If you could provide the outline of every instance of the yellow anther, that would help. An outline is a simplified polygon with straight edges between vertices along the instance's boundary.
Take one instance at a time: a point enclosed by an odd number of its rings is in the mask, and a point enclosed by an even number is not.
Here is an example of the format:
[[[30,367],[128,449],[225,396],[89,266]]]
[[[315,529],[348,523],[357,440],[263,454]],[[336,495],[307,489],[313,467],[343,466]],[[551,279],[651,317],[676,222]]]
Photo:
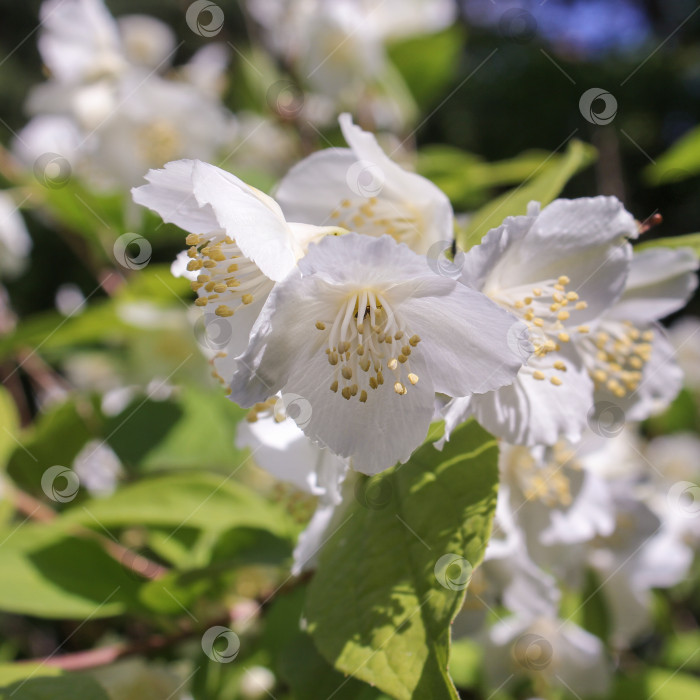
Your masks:
[[[539,297],[542,295],[542,289],[538,288],[533,288],[533,290],[532,291],[534,296]]]
[[[333,351],[329,354],[328,359],[330,364],[333,365],[337,365],[339,360],[338,353],[334,351]]]
[[[571,301],[575,301],[579,299],[579,295],[575,292],[574,291],[570,291],[566,293],[566,298]]]
[[[567,275],[563,275],[558,278],[558,284],[563,285],[567,285],[570,283],[570,279]]]
[[[565,321],[565,320],[569,319],[570,315],[569,311],[563,310],[557,314],[557,319],[561,321]]]
[[[554,368],[561,371],[566,371],[566,367],[565,363],[561,360],[558,360],[553,363]]]
[[[360,344],[357,348],[357,355],[359,356],[363,356],[365,352],[364,346]]]
[[[534,370],[533,375],[534,379],[539,380],[544,380],[545,376],[543,372],[539,370]]]
[[[200,267],[204,266],[203,267],[208,269],[215,268],[216,266],[216,262],[212,260],[207,260],[202,262],[200,261],[191,261],[188,265],[188,266],[194,262],[200,262]],[[192,268],[195,269],[200,269],[198,268]]]
[[[326,327],[324,323],[320,321],[317,321],[315,325],[315,327],[319,330],[323,331]]]
[[[523,301],[519,300],[518,300],[514,302],[514,308],[519,309],[525,308],[524,307],[525,305]]]
[[[365,372],[369,371],[370,366],[370,362],[369,358],[365,357],[359,362],[360,368]]]
[[[396,382],[394,385],[394,390],[397,394],[402,395],[406,394],[407,390],[405,386],[400,382]]]
[[[561,308],[560,304],[554,303],[550,305],[550,311],[554,312],[557,311]]]
[[[397,340],[400,340],[404,335],[404,331],[400,330],[394,334],[394,338]]]
[[[196,306],[202,306],[202,307],[207,305],[208,301],[207,299],[203,297],[199,297],[194,302]]]
[[[410,356],[411,352],[411,348],[409,344],[402,346],[401,350],[402,354],[406,356]]]
[[[404,363],[405,363],[407,359],[405,355],[401,354],[399,354],[398,357],[398,362],[403,364]]]
[[[238,271],[238,266],[236,263],[232,263],[227,267],[227,271],[228,273],[232,273]]]
[[[215,315],[222,317],[229,317],[234,315],[234,311],[225,305],[219,305],[215,310]]]
[[[607,373],[601,369],[597,369],[592,372],[592,376],[595,381],[600,383],[604,383],[607,379]]]
[[[544,325],[544,320],[541,318],[534,318],[533,320],[533,324],[538,327],[543,327]]]
[[[187,253],[188,257],[192,258],[196,258],[199,254],[197,248],[193,247],[189,249],[188,249]]]
[[[204,266],[203,265],[202,261],[197,259],[198,260],[190,260],[186,266],[188,271],[195,271],[200,269]]]
[[[377,389],[378,385],[378,383],[375,377],[370,377],[369,380],[369,384],[372,389]]]
[[[359,401],[363,403],[367,401],[367,393],[365,390],[361,390],[363,391],[360,394]]]
[[[228,286],[224,283],[218,283],[214,285],[213,290],[217,293],[222,293],[226,291]]]
[[[584,334],[590,332],[590,330],[589,326],[586,325],[582,325],[577,328],[577,330],[578,332]]]
[[[414,385],[419,381],[419,376],[413,373],[408,373],[408,378],[411,384]]]
[[[554,376],[550,378],[550,383],[553,385],[558,386],[562,385],[562,381],[559,377],[555,376]]]
[[[532,297],[528,297],[530,296],[526,297],[525,297],[524,301],[525,305],[529,305],[532,304],[533,300]]]
[[[350,387],[346,386],[342,389],[341,394],[346,400],[350,399],[352,395]]]
[[[252,294],[244,294],[241,298],[241,300],[243,304],[247,305],[253,302],[254,298]]]
[[[388,361],[387,365],[390,370],[394,370],[398,367],[398,362],[396,358],[392,358]]]
[[[330,386],[330,390],[335,393],[337,392],[338,388],[338,381],[336,380],[334,380]]]
[[[345,199],[341,201],[341,206],[347,208],[351,206],[351,204],[350,200],[346,199]]]
[[[583,301],[578,301],[580,302],[577,302],[574,308],[577,310],[583,310],[587,308],[588,307],[587,302]]]
[[[187,245],[194,246],[198,245],[201,241],[201,237],[197,234],[192,233],[187,235],[185,241]]]
[[[341,373],[344,379],[349,380],[352,378],[352,370],[349,366],[344,366],[341,371]]]
[[[376,376],[377,382],[379,385],[383,385],[384,381],[383,374],[381,371],[378,371]]]
[[[363,226],[365,222],[364,221],[363,217],[359,216],[360,215],[355,215],[351,220],[353,224],[355,227],[359,227]]]
[[[647,330],[642,333],[642,338],[645,342],[649,342],[653,341],[654,337],[654,332],[651,330]]]
[[[409,343],[412,347],[416,347],[418,343],[419,343],[421,339],[418,335],[414,335],[409,339]]]

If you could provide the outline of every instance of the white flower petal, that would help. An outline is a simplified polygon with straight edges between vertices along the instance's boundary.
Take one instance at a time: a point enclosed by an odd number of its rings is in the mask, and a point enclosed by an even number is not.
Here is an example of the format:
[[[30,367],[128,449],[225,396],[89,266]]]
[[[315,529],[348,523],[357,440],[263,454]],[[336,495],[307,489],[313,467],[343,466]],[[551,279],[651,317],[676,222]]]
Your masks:
[[[564,346],[558,354],[565,360],[567,368],[565,373],[555,372],[551,367],[553,359],[551,355],[544,358],[532,357],[525,368],[521,370],[513,384],[486,394],[473,395],[466,401],[459,399],[449,404],[445,410],[446,425],[451,429],[471,415],[490,432],[512,444],[521,445],[553,445],[561,436],[573,441],[578,440],[585,425],[588,411],[593,403],[593,385],[578,355]],[[549,379],[554,376],[562,379],[563,385],[554,386]],[[541,380],[533,378],[536,371],[542,372],[546,378]]]
[[[119,35],[115,21],[101,0],[48,0],[41,5],[40,12],[42,31],[38,42],[40,52],[44,61],[55,77],[64,82],[76,82],[99,74],[119,71],[125,67]]]
[[[194,194],[200,206],[210,205],[221,228],[234,238],[246,257],[255,262],[267,277],[275,281],[282,279],[295,267],[297,252],[290,230],[278,205],[272,198],[246,184],[233,175],[206,163],[195,160],[193,170]]]
[[[646,323],[663,318],[683,307],[697,287],[698,258],[691,248],[653,248],[634,253],[625,290],[620,300],[607,316],[639,323]]]
[[[195,160],[178,160],[166,164],[161,170],[149,170],[145,177],[150,184],[131,189],[133,200],[137,203],[147,207],[159,214],[164,222],[174,224],[186,231],[197,234],[205,234],[221,228],[210,205],[201,206],[194,195],[193,173]]]
[[[511,381],[521,362],[508,348],[507,331],[513,324],[509,316],[466,287],[434,273],[424,259],[387,236],[378,239],[351,233],[340,237],[327,237],[311,247],[294,272],[275,286],[253,330],[249,347],[240,358],[231,386],[233,400],[250,407],[277,392],[297,394],[309,402],[311,417],[302,427],[309,437],[340,455],[354,458],[354,468],[370,474],[407,459],[424,438],[434,411],[434,378],[443,389],[459,390],[461,394]],[[414,321],[422,336],[413,332]]]

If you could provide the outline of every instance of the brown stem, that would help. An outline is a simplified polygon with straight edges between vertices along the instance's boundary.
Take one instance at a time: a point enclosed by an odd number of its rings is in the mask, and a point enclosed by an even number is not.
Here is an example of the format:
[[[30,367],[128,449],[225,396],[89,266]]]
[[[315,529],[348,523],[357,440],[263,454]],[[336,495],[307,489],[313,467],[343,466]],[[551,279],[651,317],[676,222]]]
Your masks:
[[[78,526],[71,529],[71,534],[81,537],[98,541],[109,555],[123,566],[150,580],[155,580],[161,578],[168,573],[169,569],[141,555],[111,539],[86,527]],[[55,511],[27,493],[15,488],[14,493],[14,500],[17,509],[28,517],[40,522],[51,522],[58,516]]]

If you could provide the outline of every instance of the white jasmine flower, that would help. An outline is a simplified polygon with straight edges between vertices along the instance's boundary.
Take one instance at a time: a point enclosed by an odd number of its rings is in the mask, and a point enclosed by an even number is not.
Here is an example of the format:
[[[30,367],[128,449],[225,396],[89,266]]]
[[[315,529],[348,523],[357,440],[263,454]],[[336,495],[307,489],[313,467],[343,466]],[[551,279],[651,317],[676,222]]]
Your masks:
[[[634,254],[623,295],[596,323],[592,333],[574,338],[595,386],[595,400],[611,402],[622,409],[627,420],[639,421],[663,410],[675,397],[682,387],[682,372],[674,360],[674,350],[657,321],[683,307],[697,286],[698,259],[690,248],[671,249],[653,248]]]
[[[0,192],[0,276],[15,276],[23,270],[32,247],[32,241],[27,230],[23,219],[13,198],[5,192]]]
[[[556,200],[540,211],[538,203],[531,203],[527,216],[507,218],[501,226],[489,232],[480,244],[465,254],[461,281],[479,290],[527,323],[529,337],[535,347],[535,353],[521,370],[513,385],[487,395],[456,399],[446,407],[445,417],[448,431],[472,415],[491,432],[513,444],[554,444],[562,436],[574,441],[579,438],[592,402],[593,385],[580,354],[571,340],[590,331],[589,324],[604,313],[623,293],[632,252],[626,238],[637,235],[637,224],[619,201],[611,196],[570,200]],[[518,338],[511,337],[511,342],[518,346]]]
[[[405,243],[416,252],[424,254],[436,243],[443,241],[441,251],[454,236],[453,212],[447,196],[430,181],[417,174],[406,171],[386,155],[378,144],[374,135],[353,124],[349,114],[342,114],[339,119],[343,134],[350,148],[335,148],[318,151],[294,166],[278,185],[275,195],[287,217],[292,220],[324,225],[332,223],[346,229],[373,236],[388,234],[398,241]]]
[[[247,185],[233,175],[214,166],[195,160],[181,160],[169,163],[163,169],[149,171],[146,178],[150,184],[132,189],[134,201],[155,211],[168,223],[172,223],[189,232],[186,271],[197,276],[191,283],[198,296],[195,304],[206,312],[230,321],[230,332],[215,359],[217,377],[228,384],[233,370],[232,360],[247,347],[249,332],[275,283],[282,279],[294,268],[296,261],[304,252],[309,241],[329,233],[338,233],[338,228],[321,228],[304,224],[288,223],[274,199]]]
[[[315,446],[287,413],[284,405],[285,397],[273,397],[265,403],[253,408],[246,421],[240,422],[235,443],[240,448],[249,447],[253,458],[256,463],[277,478],[290,483],[301,490],[320,497],[322,504],[337,504],[341,501],[340,489],[347,467],[347,461],[335,455],[325,448]]]
[[[493,626],[486,641],[484,659],[486,674],[491,686],[500,689],[511,686],[520,678],[529,677],[538,691],[545,697],[549,697],[553,689],[572,690],[581,695],[602,695],[608,690],[611,672],[601,640],[569,621],[546,616],[536,617],[524,615],[519,615],[502,619]]]
[[[232,378],[232,398],[243,406],[253,406],[278,391],[301,396],[311,405],[310,416],[301,429],[314,441],[341,456],[354,458],[354,469],[372,474],[408,458],[425,436],[433,415],[435,391],[450,395],[490,391],[511,381],[521,362],[506,344],[507,334],[521,325],[482,295],[432,271],[424,259],[387,236],[376,238],[350,233],[340,237],[327,237],[313,246],[290,275],[275,286],[251,334],[251,340]]]
[[[625,647],[652,625],[651,614],[653,601],[651,592],[653,588],[667,588],[677,584],[687,575],[693,556],[692,550],[678,538],[676,533],[653,512],[650,507],[637,498],[629,496],[629,484],[622,483],[617,485],[615,496],[616,528],[610,536],[591,543],[589,562],[605,585],[601,589],[610,612],[612,624],[611,639],[614,646]]]
[[[536,560],[541,561],[542,548],[556,545],[570,545],[588,541],[599,535],[610,535],[615,525],[613,501],[604,481],[583,467],[574,449],[563,440],[551,447],[526,448],[503,445],[500,454],[501,487],[499,496],[517,528],[523,533],[529,550]]]
[[[79,477],[81,484],[94,496],[108,496],[116,489],[119,477],[123,475],[123,470],[120,460],[111,448],[101,441],[92,440],[85,445],[75,458],[73,465],[73,469]]]
[[[195,55],[191,64],[180,68],[179,80],[161,75],[169,67],[175,39],[170,28],[154,18],[138,15],[126,16],[114,21],[101,0],[51,0],[42,6],[42,32],[39,42],[41,53],[52,75],[51,80],[33,88],[27,103],[28,110],[36,116],[19,135],[14,146],[16,153],[30,168],[45,152],[58,153],[68,160],[72,172],[87,181],[92,189],[117,189],[137,183],[146,170],[179,158],[198,157],[210,160],[225,146],[231,143],[235,134],[235,118],[220,102],[224,63],[221,47],[211,46]],[[48,141],[67,141],[71,148],[46,149]]]

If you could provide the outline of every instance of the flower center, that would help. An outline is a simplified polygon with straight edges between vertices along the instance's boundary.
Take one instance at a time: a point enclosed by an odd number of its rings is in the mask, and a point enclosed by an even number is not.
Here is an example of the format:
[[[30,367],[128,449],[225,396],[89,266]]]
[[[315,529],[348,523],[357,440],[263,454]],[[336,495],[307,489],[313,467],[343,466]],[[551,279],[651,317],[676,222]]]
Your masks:
[[[566,291],[570,281],[569,276],[563,275],[555,279],[544,281],[537,287],[521,286],[492,292],[486,291],[487,295],[502,306],[522,319],[528,326],[529,336],[534,348],[534,353],[537,358],[545,358],[549,353],[561,350],[561,344],[570,342],[571,317],[574,312],[587,309],[587,302],[580,299],[576,291]],[[564,384],[561,376],[567,369],[566,363],[558,358],[547,369],[553,370],[549,380],[555,387]],[[531,374],[535,380],[543,381],[548,377],[542,369],[533,370],[524,365],[523,372]],[[580,325],[574,329],[577,333],[586,334],[591,329],[586,325]]]
[[[391,235],[398,243],[405,243],[411,247],[414,242],[422,236],[424,225],[418,211],[407,205],[399,205],[383,198],[372,197],[365,200],[353,201],[346,199],[341,202],[339,206],[331,212],[330,216],[339,227],[367,235],[378,237],[384,234]]]
[[[515,453],[509,462],[507,468],[510,480],[514,481],[527,501],[540,501],[549,508],[570,506],[573,500],[571,492],[570,481],[563,469],[580,469],[580,465],[574,458],[574,453],[565,442],[560,441],[551,448],[548,461],[541,463],[533,457],[527,448],[515,448]]]
[[[608,321],[601,325],[601,329],[586,339],[587,351],[585,357],[589,372],[597,389],[605,388],[621,399],[636,390],[641,380],[643,367],[650,359],[654,334],[652,330],[641,331],[628,321],[616,323]]]
[[[160,119],[141,127],[138,133],[138,141],[141,148],[141,152],[145,154],[147,162],[156,167],[161,167],[162,164],[177,158],[181,147],[181,140],[179,132],[170,122]]]
[[[244,256],[234,240],[222,232],[204,235],[189,234],[186,239],[187,244],[191,246],[188,251],[190,259],[187,266],[188,271],[201,271],[196,281],[191,282],[191,288],[199,294],[195,304],[201,308],[214,303],[216,316],[230,317],[242,307],[251,304],[258,295],[267,295],[275,284],[266,277],[254,263]]]
[[[385,383],[384,369],[393,373],[395,394],[406,395],[408,384],[415,385],[420,378],[410,370],[409,357],[420,341],[419,335],[410,335],[402,322],[382,295],[376,291],[365,290],[348,297],[338,310],[334,319],[323,319],[316,322],[316,328],[327,335],[325,343],[329,363],[333,368],[333,379],[330,390],[341,395],[347,400],[359,395],[359,401],[363,403],[367,401],[369,393]]]

